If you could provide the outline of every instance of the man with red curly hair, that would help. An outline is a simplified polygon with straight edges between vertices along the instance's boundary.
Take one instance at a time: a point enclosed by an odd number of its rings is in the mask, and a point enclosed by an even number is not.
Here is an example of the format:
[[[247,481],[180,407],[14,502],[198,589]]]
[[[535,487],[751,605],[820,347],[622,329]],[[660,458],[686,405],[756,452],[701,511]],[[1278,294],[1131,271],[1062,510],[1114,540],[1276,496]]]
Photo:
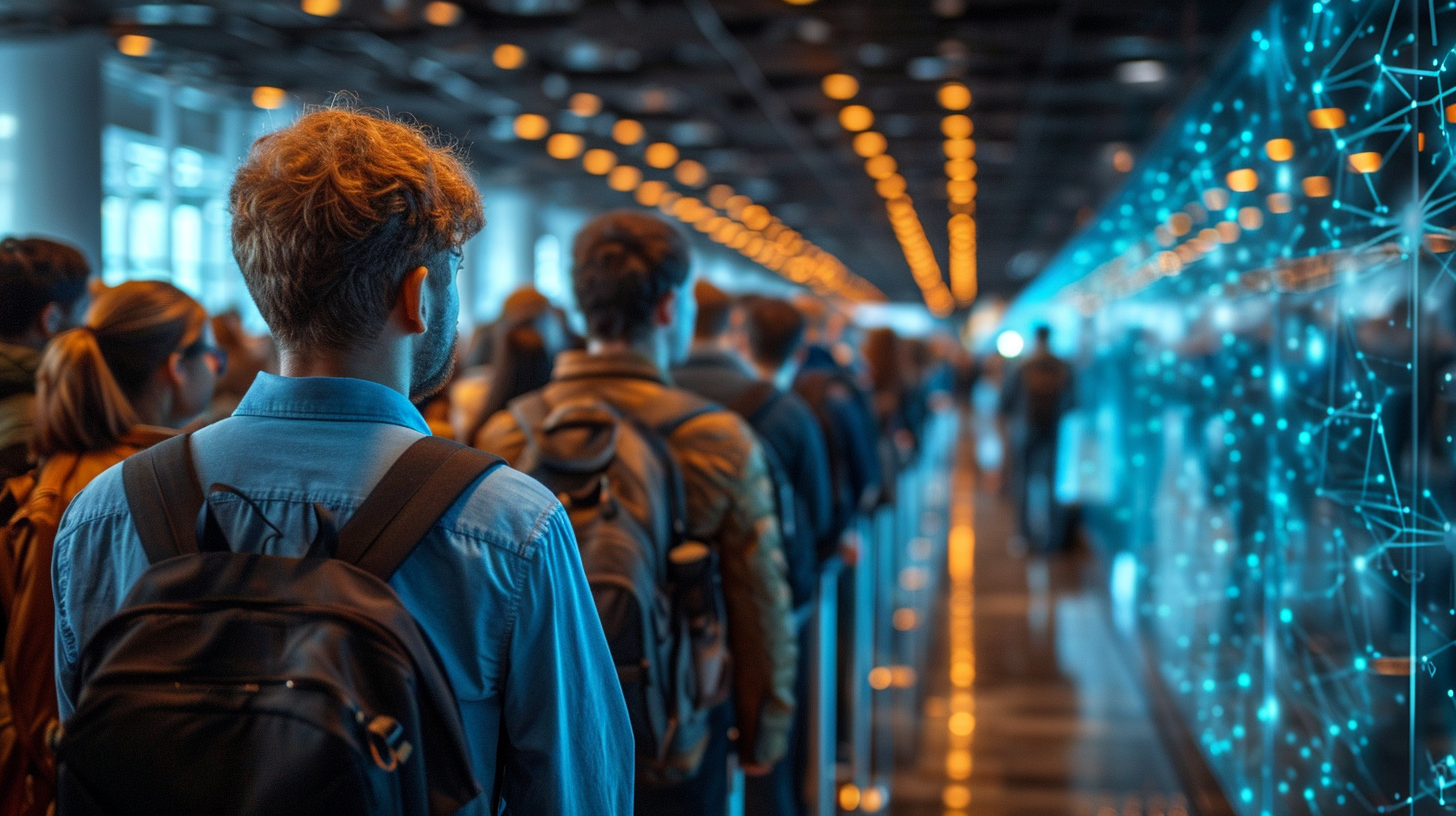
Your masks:
[[[399,455],[429,431],[412,401],[439,391],[450,375],[458,309],[456,278],[463,243],[484,225],[479,193],[457,156],[416,127],[346,110],[318,110],[255,143],[231,190],[234,251],[248,288],[279,345],[282,376],[260,375],[232,417],[196,433],[190,445],[201,485],[227,484],[254,500],[256,513],[240,502],[215,510],[229,542],[262,544],[257,513],[282,532],[267,547],[274,554],[299,556],[312,535],[316,503],[324,505],[344,524]],[[477,481],[435,525],[388,582],[437,651],[459,704],[473,774],[487,790],[461,813],[488,813],[497,797],[511,813],[589,815],[631,813],[634,737],[567,515],[553,495],[518,472],[499,467]],[[117,607],[148,564],[128,508],[119,467],[99,477],[70,507],[55,545],[56,652],[61,714],[68,715],[77,700],[79,649]]]

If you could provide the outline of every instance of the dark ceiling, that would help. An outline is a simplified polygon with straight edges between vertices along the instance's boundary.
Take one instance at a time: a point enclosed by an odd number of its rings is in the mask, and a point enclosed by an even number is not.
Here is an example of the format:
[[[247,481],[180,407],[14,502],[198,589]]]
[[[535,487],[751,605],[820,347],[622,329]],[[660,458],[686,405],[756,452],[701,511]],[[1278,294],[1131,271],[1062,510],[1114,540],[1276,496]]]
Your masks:
[[[708,167],[712,179],[746,193],[896,300],[920,299],[875,187],[835,117],[841,105],[819,90],[825,74],[848,71],[862,83],[855,101],[870,106],[900,168],[943,271],[947,267],[947,200],[936,90],[945,80],[962,80],[971,89],[978,166],[976,208],[981,293],[1010,295],[1031,278],[1122,180],[1112,158],[1122,148],[1135,157],[1215,58],[1255,0],[821,0],[800,6],[780,0],[459,0],[464,13],[453,26],[427,25],[422,0],[344,0],[338,14],[325,18],[304,14],[298,1],[254,0],[183,5],[28,0],[0,4],[0,29],[89,25],[151,36],[161,45],[140,62],[225,87],[280,86],[311,102],[343,89],[356,92],[366,104],[409,113],[470,143],[481,171],[523,173],[550,194],[597,206],[620,206],[627,200],[571,164],[547,158],[538,143],[510,139],[509,118],[522,111],[549,114],[554,128],[594,134],[604,143],[617,116],[641,120],[651,139],[669,139]],[[491,52],[501,43],[519,44],[530,55],[523,68],[507,71],[494,66]],[[599,94],[604,110],[585,120],[563,112],[569,93]],[[1164,79],[1139,84],[1122,81],[1131,61],[1161,63]]]

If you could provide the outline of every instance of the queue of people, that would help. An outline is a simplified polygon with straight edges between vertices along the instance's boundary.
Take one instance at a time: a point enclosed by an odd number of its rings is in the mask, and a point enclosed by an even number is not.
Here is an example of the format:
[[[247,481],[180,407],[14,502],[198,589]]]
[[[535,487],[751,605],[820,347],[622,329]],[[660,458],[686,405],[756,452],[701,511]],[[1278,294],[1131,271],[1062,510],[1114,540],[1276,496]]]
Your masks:
[[[838,556],[853,563],[852,520],[883,502],[925,419],[925,395],[940,367],[926,346],[873,332],[861,359],[843,316],[821,300],[731,296],[694,277],[688,240],[672,225],[642,212],[608,212],[587,224],[572,247],[573,288],[586,336],[577,338],[566,315],[529,287],[511,296],[498,319],[456,353],[460,248],[484,223],[480,197],[458,157],[414,126],[337,108],[314,112],[254,144],[231,189],[233,251],[270,337],[247,338],[234,314],[210,319],[198,302],[169,284],[147,280],[100,287],[80,253],[57,240],[7,238],[0,245],[0,617],[5,632],[0,694],[0,814],[147,812],[452,812],[556,814],[726,814],[733,766],[746,773],[751,813],[806,812],[806,615],[825,565]]]

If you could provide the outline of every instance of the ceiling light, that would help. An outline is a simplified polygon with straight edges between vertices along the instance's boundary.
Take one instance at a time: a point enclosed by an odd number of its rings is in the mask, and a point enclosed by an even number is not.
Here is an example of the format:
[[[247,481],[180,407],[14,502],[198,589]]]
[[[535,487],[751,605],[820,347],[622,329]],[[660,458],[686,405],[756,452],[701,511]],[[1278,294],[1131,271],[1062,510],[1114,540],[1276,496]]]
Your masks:
[[[679,150],[669,142],[656,142],[646,148],[644,156],[646,162],[649,166],[660,169],[666,169],[673,166],[679,159]]]
[[[617,156],[608,150],[598,148],[586,151],[583,157],[583,168],[588,172],[594,175],[606,175],[617,165]]]
[[[937,97],[939,103],[944,109],[957,111],[966,109],[971,105],[972,99],[971,91],[963,84],[953,82],[942,85],[938,92]]]
[[[944,163],[945,172],[948,178],[953,179],[973,179],[977,173],[977,164],[973,160],[966,159],[962,160],[950,160]]]
[[[674,176],[682,184],[689,187],[701,187],[706,183],[708,176],[706,168],[699,162],[690,159],[679,162],[674,169]]]
[[[1162,82],[1167,77],[1167,70],[1165,64],[1158,60],[1135,60],[1122,63],[1117,66],[1116,72],[1117,80],[1125,84],[1154,84]]]
[[[1259,179],[1256,172],[1251,169],[1244,168],[1231,171],[1226,177],[1229,188],[1236,192],[1251,192],[1257,188]]]
[[[895,174],[876,182],[876,191],[882,198],[889,199],[897,197],[905,193],[907,186],[906,181],[903,176]]]
[[[894,175],[898,168],[896,160],[887,154],[882,154],[868,159],[865,163],[865,172],[872,178],[878,180]]]
[[[494,49],[493,56],[493,61],[496,66],[504,70],[514,70],[519,68],[524,64],[527,55],[522,47],[512,44],[501,44]]]
[[[870,158],[883,153],[887,150],[887,141],[883,135],[874,131],[866,131],[855,135],[853,142],[853,148],[856,154],[864,158]]]
[[[943,146],[945,156],[949,159],[969,159],[974,157],[976,152],[974,141],[963,139],[952,139],[944,141]]]
[[[554,158],[565,160],[573,159],[580,155],[584,148],[584,139],[577,134],[563,133],[555,133],[547,140],[546,147],[547,153]]]
[[[1292,141],[1286,138],[1279,138],[1270,140],[1266,143],[1265,148],[1266,155],[1273,161],[1280,162],[1289,160],[1293,157],[1294,151],[1294,146]]]
[[[720,210],[726,209],[728,201],[733,197],[734,193],[733,189],[729,186],[725,184],[716,184],[709,189],[707,196],[710,205]]]
[[[568,109],[578,117],[586,118],[597,115],[602,109],[602,99],[593,93],[579,92],[571,96],[568,102]]]
[[[613,168],[608,175],[607,183],[614,191],[627,192],[634,190],[642,181],[642,173],[638,168],[628,165],[620,165]]]
[[[135,57],[144,57],[150,54],[155,44],[153,39],[146,36],[133,34],[120,36],[117,41],[117,50],[124,55]]]
[[[531,113],[526,113],[516,116],[513,125],[513,131],[518,138],[526,140],[535,140],[543,138],[549,133],[550,128],[549,121],[542,115]]]
[[[941,127],[943,135],[950,139],[957,140],[968,139],[974,131],[973,124],[970,118],[963,114],[954,114],[943,118]]]
[[[269,86],[261,86],[254,89],[251,96],[252,102],[255,106],[261,109],[270,110],[281,108],[287,100],[287,92],[280,88]]]
[[[870,109],[862,105],[850,105],[842,109],[839,114],[839,122],[844,129],[853,132],[868,130],[874,123],[874,114]]]
[[[1128,173],[1134,168],[1134,160],[1131,152],[1126,149],[1118,149],[1113,156],[1112,162],[1115,170],[1121,173]]]
[[[1346,114],[1342,109],[1335,107],[1312,110],[1308,115],[1308,120],[1314,129],[1330,130],[1342,127],[1346,124],[1347,120]]]
[[[1277,214],[1283,214],[1291,212],[1293,208],[1293,201],[1291,196],[1287,193],[1275,193],[1267,196],[1267,203],[1270,211]]]
[[[622,119],[615,123],[612,129],[612,138],[621,145],[633,145],[642,141],[645,136],[645,129],[640,122],[630,119]]]
[[[340,0],[301,0],[301,10],[306,14],[319,17],[331,17],[339,13],[342,4]]]
[[[635,197],[638,203],[647,207],[654,207],[658,205],[664,193],[668,191],[666,182],[654,180],[643,182],[637,187]]]
[[[1383,156],[1378,152],[1361,152],[1349,156],[1349,166],[1355,173],[1366,174],[1373,173],[1379,170],[1382,165]]]
[[[824,77],[821,84],[822,91],[828,98],[836,100],[847,100],[852,98],[858,93],[860,85],[857,79],[849,74],[835,73]]]
[[[424,9],[424,19],[432,25],[443,27],[455,26],[463,17],[463,9],[455,3],[442,0],[436,0],[427,4]]]

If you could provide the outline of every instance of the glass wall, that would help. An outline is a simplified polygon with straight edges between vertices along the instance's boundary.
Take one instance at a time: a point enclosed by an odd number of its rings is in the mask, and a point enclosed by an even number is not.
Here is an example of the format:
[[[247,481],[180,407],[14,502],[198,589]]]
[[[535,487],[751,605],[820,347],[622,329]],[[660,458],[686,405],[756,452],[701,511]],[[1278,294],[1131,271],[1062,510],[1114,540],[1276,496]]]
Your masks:
[[[1078,364],[1078,407],[1064,424],[1059,491],[1082,505],[1090,531],[1114,564],[1115,589],[1157,665],[1157,673],[1239,812],[1249,814],[1440,812],[1456,805],[1456,533],[1456,300],[1453,296],[1456,104],[1456,2],[1419,0],[1276,1],[1134,170],[1124,188],[1013,307],[1006,325],[1025,334],[1038,321],[1053,325],[1055,345]]]

